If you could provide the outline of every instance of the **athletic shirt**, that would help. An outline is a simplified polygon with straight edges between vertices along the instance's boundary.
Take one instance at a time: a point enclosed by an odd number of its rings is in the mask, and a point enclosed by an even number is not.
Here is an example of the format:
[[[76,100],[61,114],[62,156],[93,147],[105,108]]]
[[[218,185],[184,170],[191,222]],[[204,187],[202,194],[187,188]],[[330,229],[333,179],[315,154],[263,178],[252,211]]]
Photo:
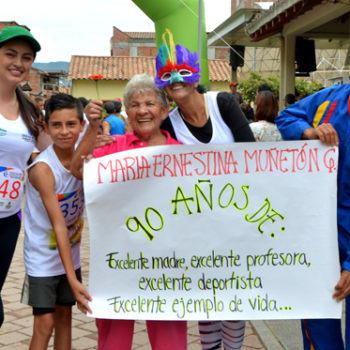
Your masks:
[[[106,121],[110,124],[111,128],[109,132],[110,135],[124,135],[125,133],[125,123],[115,115],[110,115],[104,120]]]
[[[45,277],[62,275],[66,273],[58,251],[56,239],[50,219],[39,193],[27,178],[26,185],[26,200],[24,210],[24,223],[25,229],[24,252],[24,258],[27,275],[37,277]],[[74,269],[78,269],[81,265],[80,258],[80,249],[81,235],[83,227],[83,213],[84,207],[83,182],[75,178],[61,163],[51,145],[43,152],[38,156],[28,170],[36,164],[40,162],[46,163],[51,169],[55,179],[55,192],[68,228],[70,239]]]
[[[230,143],[234,142],[234,138],[230,129],[224,121],[221,116],[218,104],[217,99],[218,92],[207,92],[208,109],[212,125],[212,135],[211,139],[209,143]],[[184,121],[179,112],[179,108],[175,108],[169,115],[169,117],[173,126],[176,138],[180,143],[185,144],[202,144],[191,132],[186,125]]]
[[[25,170],[26,164],[35,146],[35,139],[30,133],[27,127],[20,116],[15,120],[8,120],[0,114],[0,219],[11,216],[21,210],[21,200],[23,193],[23,188],[25,176]]]

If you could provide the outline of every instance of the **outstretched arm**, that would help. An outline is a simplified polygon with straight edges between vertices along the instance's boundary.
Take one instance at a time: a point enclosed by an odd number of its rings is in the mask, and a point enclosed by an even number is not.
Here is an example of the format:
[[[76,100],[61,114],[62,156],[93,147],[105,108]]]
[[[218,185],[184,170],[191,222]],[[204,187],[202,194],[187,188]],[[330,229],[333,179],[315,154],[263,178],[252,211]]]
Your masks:
[[[98,133],[101,124],[101,120],[100,118],[103,107],[103,101],[93,100],[86,106],[86,115],[89,121],[89,125],[85,133],[85,134],[74,153],[71,165],[71,174],[81,181],[83,177],[83,168],[84,160],[91,157],[93,153],[95,146]]]
[[[105,134],[110,135],[111,126],[109,122],[105,120],[102,123],[103,130],[103,134],[105,135],[107,135]]]

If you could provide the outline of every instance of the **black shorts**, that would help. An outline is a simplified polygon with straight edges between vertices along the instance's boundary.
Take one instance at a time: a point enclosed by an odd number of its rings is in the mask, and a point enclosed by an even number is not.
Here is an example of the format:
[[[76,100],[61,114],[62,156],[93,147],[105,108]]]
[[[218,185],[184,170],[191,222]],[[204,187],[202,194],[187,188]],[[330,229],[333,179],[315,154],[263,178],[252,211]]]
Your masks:
[[[75,299],[67,278],[66,274],[63,275],[47,277],[34,277],[27,275],[25,277],[22,292],[21,302],[25,304],[33,307],[33,315],[40,315],[48,313],[53,313],[55,310],[55,305],[67,306],[71,306],[75,305]],[[81,267],[75,271],[77,278],[80,282],[82,281],[81,274]]]

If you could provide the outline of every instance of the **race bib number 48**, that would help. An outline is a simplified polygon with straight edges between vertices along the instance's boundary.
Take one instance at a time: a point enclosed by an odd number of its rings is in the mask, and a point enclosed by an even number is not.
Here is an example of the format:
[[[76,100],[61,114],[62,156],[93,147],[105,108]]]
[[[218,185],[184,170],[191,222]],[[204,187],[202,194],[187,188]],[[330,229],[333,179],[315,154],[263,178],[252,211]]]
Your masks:
[[[12,211],[18,205],[22,198],[25,173],[23,170],[4,166],[0,166],[0,212]]]

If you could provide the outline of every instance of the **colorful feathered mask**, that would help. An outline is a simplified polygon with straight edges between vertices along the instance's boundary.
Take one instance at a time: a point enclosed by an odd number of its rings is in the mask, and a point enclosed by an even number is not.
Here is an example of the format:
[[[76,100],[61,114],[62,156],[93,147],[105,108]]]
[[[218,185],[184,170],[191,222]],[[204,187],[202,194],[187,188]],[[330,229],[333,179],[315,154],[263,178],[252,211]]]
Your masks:
[[[198,55],[195,51],[193,54],[185,47],[179,45],[175,45],[172,34],[168,28],[163,35],[163,42],[160,47],[158,56],[156,58],[156,63],[157,77],[155,78],[155,82],[158,88],[163,88],[169,85],[180,82],[181,83],[187,83],[192,85],[200,80],[200,67],[198,62]],[[170,43],[168,47],[165,37],[168,33]]]

